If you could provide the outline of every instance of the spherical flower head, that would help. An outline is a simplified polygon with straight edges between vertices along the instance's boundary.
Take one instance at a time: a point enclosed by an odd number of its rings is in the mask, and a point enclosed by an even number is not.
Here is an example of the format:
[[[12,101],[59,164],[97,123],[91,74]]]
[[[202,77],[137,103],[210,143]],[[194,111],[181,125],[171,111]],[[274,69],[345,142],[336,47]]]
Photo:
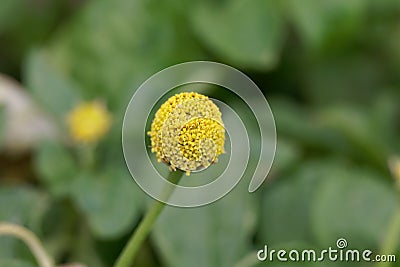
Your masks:
[[[109,130],[111,122],[111,116],[104,105],[98,101],[94,101],[90,102],[86,102],[82,103],[77,106],[68,114],[67,121],[71,137],[75,142],[83,144],[95,143],[99,141]]]
[[[166,101],[156,113],[149,132],[148,131],[151,141],[152,152],[155,152],[159,162],[164,162],[169,165],[172,170],[179,169],[186,171],[187,175],[192,171],[198,171],[206,168],[211,164],[217,162],[218,156],[224,153],[225,131],[222,120],[221,113],[216,105],[206,96],[193,92],[189,93],[185,92],[173,96]]]

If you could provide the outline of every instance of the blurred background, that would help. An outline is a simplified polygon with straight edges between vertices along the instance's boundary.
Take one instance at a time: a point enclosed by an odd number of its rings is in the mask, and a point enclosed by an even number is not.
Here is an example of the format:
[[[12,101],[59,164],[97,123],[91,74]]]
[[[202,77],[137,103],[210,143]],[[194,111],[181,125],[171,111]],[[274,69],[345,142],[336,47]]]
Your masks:
[[[248,174],[227,197],[210,205],[195,209],[167,208],[159,219],[150,237],[140,250],[134,266],[199,267],[258,267],[254,252],[267,245],[271,248],[307,248],[324,249],[334,247],[338,238],[346,238],[350,247],[395,254],[400,261],[400,204],[399,200],[400,162],[400,0],[219,0],[167,1],[145,0],[1,0],[0,5],[0,221],[24,225],[35,233],[58,263],[77,262],[96,267],[110,267],[152,200],[137,187],[126,168],[121,150],[121,127],[124,111],[134,90],[152,74],[174,64],[194,60],[211,60],[231,65],[252,78],[269,101],[276,120],[278,140],[276,158],[268,179],[256,193],[247,193]],[[36,267],[33,257],[23,243],[11,237],[0,236],[0,267]],[[303,263],[307,266],[354,266],[343,262]],[[283,266],[278,261],[269,266]],[[356,266],[371,266],[362,262]]]

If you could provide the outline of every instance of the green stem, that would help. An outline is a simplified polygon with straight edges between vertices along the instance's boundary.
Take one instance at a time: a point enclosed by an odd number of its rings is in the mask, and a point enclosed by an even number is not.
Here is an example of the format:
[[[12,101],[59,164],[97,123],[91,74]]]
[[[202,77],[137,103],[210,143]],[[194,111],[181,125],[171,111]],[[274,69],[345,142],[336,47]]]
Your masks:
[[[137,252],[140,248],[143,242],[144,242],[156,220],[162,211],[165,206],[165,203],[156,201],[148,211],[143,219],[133,234],[114,265],[114,267],[127,267],[132,266],[133,261]],[[180,171],[170,172],[167,180],[173,183],[177,184],[184,173]],[[169,190],[164,192],[167,199],[171,195],[173,191]]]
[[[93,144],[86,144],[81,147],[79,147],[79,158],[83,168],[87,170],[91,170],[94,168],[95,162],[95,150],[96,146]]]
[[[382,249],[381,250],[380,255],[394,255],[399,242],[398,238],[400,235],[400,208],[397,208],[393,217],[389,224],[387,233],[384,240],[383,241]],[[392,262],[379,262],[378,265],[379,267],[390,266]]]

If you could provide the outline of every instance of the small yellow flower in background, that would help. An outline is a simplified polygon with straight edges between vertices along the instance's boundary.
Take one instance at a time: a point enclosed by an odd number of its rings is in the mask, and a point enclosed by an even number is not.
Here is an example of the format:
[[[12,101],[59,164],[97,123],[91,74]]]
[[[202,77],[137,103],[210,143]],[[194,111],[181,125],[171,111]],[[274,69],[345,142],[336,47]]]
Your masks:
[[[95,143],[101,139],[108,131],[110,127],[111,121],[111,116],[105,106],[101,102],[97,101],[91,101],[82,103],[77,106],[68,114],[67,121],[71,137],[75,142],[80,143],[86,144],[91,143]]]
[[[152,152],[155,152],[159,162],[164,162],[170,165],[171,170],[180,169],[186,172],[187,176],[192,171],[200,170],[207,167],[211,164],[217,162],[218,156],[224,152],[225,132],[220,112],[217,106],[206,96],[196,93],[181,93],[171,97],[164,103],[156,113],[149,132],[148,133],[151,139]]]

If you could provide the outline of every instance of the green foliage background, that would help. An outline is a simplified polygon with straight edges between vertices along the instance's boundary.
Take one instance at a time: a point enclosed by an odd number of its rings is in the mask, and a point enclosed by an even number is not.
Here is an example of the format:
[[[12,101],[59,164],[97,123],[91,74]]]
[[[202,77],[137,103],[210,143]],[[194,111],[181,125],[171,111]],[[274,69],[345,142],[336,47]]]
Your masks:
[[[35,103],[54,120],[59,130],[64,133],[66,115],[78,102],[101,99],[113,114],[113,128],[92,152],[94,159],[89,169],[85,154],[62,138],[44,141],[22,154],[15,156],[2,149],[0,160],[0,220],[24,225],[36,233],[58,262],[82,262],[89,266],[104,267],[111,265],[152,200],[135,185],[126,168],[121,149],[121,123],[126,106],[135,89],[153,73],[177,63],[194,60],[211,60],[234,66],[248,75],[257,83],[270,103],[276,122],[278,138],[277,155],[269,178],[260,190],[253,194],[247,192],[248,179],[244,179],[229,195],[211,205],[194,209],[166,208],[140,252],[134,266],[208,267],[241,266],[262,266],[245,262],[255,258],[252,253],[267,244],[275,248],[312,247],[322,249],[333,246],[338,238],[345,237],[352,248],[370,249],[378,254],[395,211],[400,209],[399,194],[386,163],[389,157],[400,154],[400,0],[221,0],[217,1],[95,0],[2,0],[0,4],[0,71],[18,80]],[[36,266],[29,252],[18,240],[0,236],[0,266]],[[0,134],[4,126],[4,116],[0,116]],[[328,266],[346,266],[342,261]],[[316,263],[312,266],[325,266],[329,263]],[[400,251],[398,246],[395,253],[400,260]],[[356,266],[370,266],[359,262]]]

